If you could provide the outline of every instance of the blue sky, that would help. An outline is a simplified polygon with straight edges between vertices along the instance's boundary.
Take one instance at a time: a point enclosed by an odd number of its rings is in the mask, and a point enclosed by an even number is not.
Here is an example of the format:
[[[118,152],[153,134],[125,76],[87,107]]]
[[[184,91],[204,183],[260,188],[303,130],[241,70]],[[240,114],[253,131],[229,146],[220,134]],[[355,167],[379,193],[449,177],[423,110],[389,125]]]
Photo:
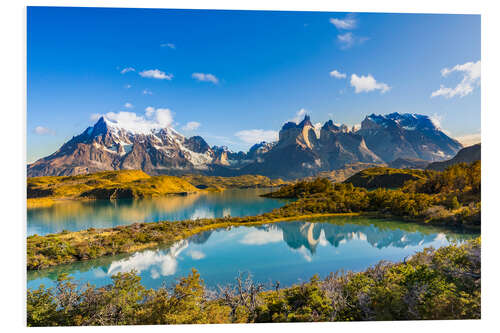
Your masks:
[[[351,126],[360,123],[366,115],[373,113],[411,112],[433,116],[452,137],[468,137],[480,134],[480,15],[375,14],[363,13],[177,10],[29,7],[27,19],[27,83],[28,87],[27,120],[27,158],[30,162],[54,152],[66,141],[94,123],[97,116],[103,114],[132,126],[158,124],[171,126],[186,136],[201,135],[211,145],[226,145],[235,150],[246,150],[255,142],[274,138],[284,122],[308,112],[314,123],[331,120]]]

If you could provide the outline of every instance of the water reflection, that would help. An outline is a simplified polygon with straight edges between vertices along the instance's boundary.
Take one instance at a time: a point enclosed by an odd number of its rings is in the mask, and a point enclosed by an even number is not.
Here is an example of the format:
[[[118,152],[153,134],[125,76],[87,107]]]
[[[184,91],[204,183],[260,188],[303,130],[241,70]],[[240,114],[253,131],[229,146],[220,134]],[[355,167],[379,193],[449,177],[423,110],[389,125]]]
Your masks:
[[[91,228],[100,228],[131,224],[136,222],[168,220],[175,220],[222,217],[230,215],[235,216],[255,215],[270,211],[285,204],[288,200],[282,200],[263,198],[258,195],[266,192],[270,189],[247,189],[243,190],[228,190],[218,193],[191,194],[184,196],[171,196],[159,198],[136,200],[129,200],[125,199],[112,201],[104,200],[85,202],[70,202],[57,204],[50,207],[31,209],[27,210],[28,235],[37,234],[41,235],[58,232],[65,230],[76,231]]]
[[[454,241],[460,242],[475,236],[471,234],[463,234],[433,227],[423,226],[392,221],[361,218],[336,218],[318,222],[294,221],[251,227],[236,227],[201,233],[165,248],[138,252],[132,255],[124,255],[61,266],[28,274],[28,286],[35,287],[42,283],[51,284],[61,272],[70,273],[83,282],[89,282],[99,285],[110,283],[112,274],[136,270],[148,287],[156,287],[165,279],[172,280],[177,277],[187,275],[192,267],[197,268],[210,285],[232,280],[239,270],[247,270],[257,272],[257,276],[264,279],[280,276],[282,281],[296,282],[300,278],[311,276],[316,273],[335,271],[341,269],[363,269],[383,259],[398,260],[428,246],[440,247]]]

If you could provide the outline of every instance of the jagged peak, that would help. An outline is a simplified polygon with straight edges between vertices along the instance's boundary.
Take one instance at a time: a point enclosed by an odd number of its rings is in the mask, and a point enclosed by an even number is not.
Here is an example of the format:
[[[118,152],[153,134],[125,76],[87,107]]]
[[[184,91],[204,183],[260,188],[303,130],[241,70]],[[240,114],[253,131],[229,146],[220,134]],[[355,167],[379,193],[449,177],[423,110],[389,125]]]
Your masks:
[[[298,125],[298,127],[302,128],[306,126],[307,125],[309,125],[313,127],[312,122],[311,124],[310,116],[307,114],[305,114],[304,118]]]
[[[314,127],[310,119],[310,115],[306,114],[301,122],[297,124],[295,121],[289,121],[284,124],[281,129],[283,132],[283,130],[287,130],[293,128],[303,128],[307,125]]]
[[[327,130],[340,131],[340,127],[335,124],[332,120],[327,120],[322,127],[323,130]]]

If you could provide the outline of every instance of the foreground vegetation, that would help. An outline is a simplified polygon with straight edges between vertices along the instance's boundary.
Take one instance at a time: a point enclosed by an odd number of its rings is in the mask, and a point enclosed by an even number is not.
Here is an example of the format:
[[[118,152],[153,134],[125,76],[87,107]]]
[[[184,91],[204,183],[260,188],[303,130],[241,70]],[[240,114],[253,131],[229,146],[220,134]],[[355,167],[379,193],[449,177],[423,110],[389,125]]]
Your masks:
[[[234,285],[221,286],[214,290],[207,289],[197,272],[193,270],[189,276],[181,278],[176,285],[163,287],[157,290],[147,289],[140,284],[140,278],[134,273],[121,273],[113,276],[113,284],[100,288],[89,285],[77,285],[65,275],[60,275],[56,288],[27,290],[27,326],[124,325],[236,323],[347,321],[382,320],[481,319],[481,285],[480,238],[461,245],[452,245],[435,250],[430,248],[416,254],[408,260],[398,263],[381,262],[363,272],[332,273],[324,279],[314,276],[308,282],[281,289],[278,282],[272,286],[254,282],[249,276],[238,276]]]
[[[413,221],[476,229],[480,229],[481,213],[481,162],[477,161],[471,164],[460,164],[454,165],[441,172],[431,172],[417,171],[418,177],[407,181],[398,189],[380,187],[375,190],[370,191],[362,187],[356,187],[350,182],[339,184],[333,184],[326,179],[319,178],[310,182],[299,182],[295,184],[282,187],[277,191],[264,196],[275,198],[300,198],[280,209],[286,214],[331,213],[356,212],[369,212],[378,216],[394,216]],[[381,179],[387,179],[387,175],[395,174],[385,168],[381,170],[370,170],[367,177],[358,177],[370,179],[364,183],[383,184]],[[393,187],[394,183],[390,181],[386,186]]]

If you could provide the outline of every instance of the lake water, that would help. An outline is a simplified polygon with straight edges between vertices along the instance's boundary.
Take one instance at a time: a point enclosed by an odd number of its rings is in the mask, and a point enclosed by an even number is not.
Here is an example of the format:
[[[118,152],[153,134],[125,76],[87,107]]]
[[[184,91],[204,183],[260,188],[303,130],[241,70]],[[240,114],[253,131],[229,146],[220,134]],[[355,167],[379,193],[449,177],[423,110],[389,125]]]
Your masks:
[[[153,222],[167,220],[174,221],[188,219],[223,217],[228,215],[237,216],[257,215],[268,212],[283,205],[290,200],[262,198],[259,194],[268,193],[272,189],[246,189],[242,190],[227,190],[222,192],[176,196],[139,200],[102,200],[82,202],[76,201],[56,204],[50,207],[31,209],[27,210],[27,232],[29,236],[35,234],[42,235],[59,232],[63,230],[76,231],[92,228],[104,228],[131,224],[137,222]]]
[[[399,261],[426,247],[432,246],[436,248],[447,245],[452,241],[462,242],[475,236],[470,234],[462,234],[433,227],[388,220],[372,219],[361,217],[336,217],[326,219],[285,222],[249,227],[235,227],[202,233],[164,248],[143,251],[128,255],[108,257],[56,267],[39,271],[28,271],[28,288],[37,288],[41,283],[48,287],[53,285],[57,275],[63,272],[69,273],[77,281],[101,286],[110,283],[112,274],[136,270],[141,277],[142,284],[150,288],[157,288],[164,282],[171,285],[178,277],[185,276],[194,268],[198,270],[206,285],[213,288],[218,284],[232,283],[239,272],[250,272],[256,281],[269,283],[279,280],[282,287],[310,279],[313,274],[318,274],[322,277],[339,270],[349,270],[360,271],[382,260]]]

